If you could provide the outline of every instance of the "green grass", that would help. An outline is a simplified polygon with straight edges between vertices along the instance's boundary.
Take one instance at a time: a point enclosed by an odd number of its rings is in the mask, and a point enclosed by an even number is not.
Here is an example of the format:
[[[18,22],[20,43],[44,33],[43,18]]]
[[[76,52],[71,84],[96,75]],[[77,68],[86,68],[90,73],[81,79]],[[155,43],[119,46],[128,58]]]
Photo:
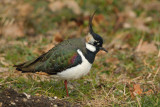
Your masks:
[[[85,106],[111,106],[115,107],[122,106],[132,106],[153,107],[153,106],[158,107],[160,104],[159,81],[160,83],[159,74],[159,60],[158,53],[160,50],[159,42],[160,44],[159,17],[159,11],[153,8],[148,10],[142,7],[143,5],[151,1],[145,1],[139,3],[139,8],[135,8],[133,2],[129,2],[125,0],[122,2],[115,0],[111,2],[102,0],[98,1],[97,0],[89,1],[76,0],[83,12],[93,13],[93,11],[98,7],[97,15],[102,14],[105,18],[99,23],[97,18],[94,24],[94,30],[104,38],[104,46],[108,48],[109,54],[98,54],[89,74],[78,80],[71,80],[68,87],[70,98],[65,98],[66,94],[64,84],[62,80],[57,81],[40,75],[28,74],[22,74],[15,71],[14,64],[18,64],[36,57],[45,52],[49,45],[55,45],[57,41],[54,40],[55,32],[59,32],[63,38],[70,38],[70,35],[79,37],[84,36],[87,34],[86,30],[88,26],[88,20],[86,20],[85,16],[74,15],[71,9],[63,9],[57,12],[53,13],[49,10],[48,5],[51,2],[43,1],[38,2],[29,0],[30,1],[24,1],[34,7],[33,11],[28,16],[24,18],[24,27],[26,32],[24,37],[12,37],[0,35],[0,40],[4,40],[4,43],[0,41],[0,61],[0,66],[8,68],[9,72],[0,73],[0,90],[11,87],[19,92],[25,92],[32,95],[42,95],[50,97],[56,96],[61,99],[64,98],[72,102],[80,103]],[[141,31],[135,27],[133,27],[126,29],[122,26],[117,24],[117,13],[123,13],[128,4],[136,15],[136,17],[132,19],[126,16],[129,19],[133,21],[143,14],[144,19],[151,16],[152,20],[144,25],[150,29],[150,32]],[[145,53],[136,52],[137,47],[143,38],[143,42],[154,43],[158,48],[157,52]],[[154,93],[147,95],[144,94],[133,97],[131,94],[134,84],[140,84],[141,86],[145,85],[144,91],[145,90],[153,89]],[[76,21],[76,26],[70,26],[74,19],[79,21],[78,17],[84,20],[78,25]],[[9,16],[6,20],[12,18],[18,19],[15,22],[20,18],[13,16]],[[27,33],[28,29],[33,29],[34,33]],[[0,20],[0,24],[4,26],[4,21]],[[115,26],[120,26],[115,29]]]

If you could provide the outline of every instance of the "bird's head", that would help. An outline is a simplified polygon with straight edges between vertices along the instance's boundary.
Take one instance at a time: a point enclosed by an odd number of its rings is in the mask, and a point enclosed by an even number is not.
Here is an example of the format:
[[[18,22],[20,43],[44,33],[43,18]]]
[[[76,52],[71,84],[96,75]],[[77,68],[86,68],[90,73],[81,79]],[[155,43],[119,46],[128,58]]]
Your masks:
[[[99,35],[94,32],[92,26],[92,21],[95,14],[95,11],[91,17],[90,16],[89,23],[89,32],[87,36],[86,37],[86,41],[88,49],[89,50],[93,52],[96,51],[98,52],[100,50],[104,50],[102,51],[109,52],[104,48],[102,47],[103,43],[103,38]]]

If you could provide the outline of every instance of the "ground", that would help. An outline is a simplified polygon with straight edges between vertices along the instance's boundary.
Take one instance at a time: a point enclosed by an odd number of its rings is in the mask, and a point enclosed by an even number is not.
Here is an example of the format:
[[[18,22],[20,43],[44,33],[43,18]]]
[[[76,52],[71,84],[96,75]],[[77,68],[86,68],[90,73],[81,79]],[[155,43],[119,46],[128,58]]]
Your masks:
[[[91,0],[93,1],[85,0],[70,0],[67,2],[63,0],[0,0],[0,12],[1,10],[0,19],[0,93],[4,95],[5,98],[6,93],[14,92],[9,95],[13,96],[17,94],[18,98],[22,97],[26,97],[23,93],[27,95],[31,95],[31,98],[36,99],[45,100],[41,104],[61,103],[71,105],[69,104],[84,106],[135,106],[146,107],[159,106],[160,104],[160,45],[160,11],[160,1],[156,0]],[[67,39],[81,37],[85,37],[88,33],[88,24],[89,16],[97,9],[93,22],[93,27],[94,31],[103,37],[104,41],[103,47],[108,50],[107,54],[101,51],[97,55],[89,74],[77,80],[70,80],[68,87],[70,97],[67,98],[64,85],[64,81],[60,80],[56,80],[45,75],[28,73],[23,73],[16,71],[13,65],[22,63],[37,57],[46,52],[60,42]],[[8,103],[14,104],[14,102],[7,100]],[[1,101],[0,102],[2,106],[6,104]],[[32,104],[31,99],[27,102]],[[56,101],[53,97],[57,97]],[[54,100],[47,100],[51,98]]]
[[[11,89],[7,89],[3,90],[4,91],[0,93],[0,106],[4,105],[2,106],[5,107],[53,107],[51,106],[56,107],[65,107],[63,106],[68,107],[72,106],[74,107],[78,107],[80,106],[76,105],[64,100],[60,100],[55,97],[55,98],[41,96],[41,97],[29,95],[25,93],[18,93],[14,90],[10,88]]]

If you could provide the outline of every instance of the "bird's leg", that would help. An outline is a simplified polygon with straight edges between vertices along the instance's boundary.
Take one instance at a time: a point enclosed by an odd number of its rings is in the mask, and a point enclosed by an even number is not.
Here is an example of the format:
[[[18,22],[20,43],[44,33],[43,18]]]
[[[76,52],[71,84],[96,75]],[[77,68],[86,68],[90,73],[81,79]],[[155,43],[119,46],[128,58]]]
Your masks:
[[[64,81],[64,82],[66,90],[67,96],[68,97],[69,97],[68,93],[67,84],[67,80]]]

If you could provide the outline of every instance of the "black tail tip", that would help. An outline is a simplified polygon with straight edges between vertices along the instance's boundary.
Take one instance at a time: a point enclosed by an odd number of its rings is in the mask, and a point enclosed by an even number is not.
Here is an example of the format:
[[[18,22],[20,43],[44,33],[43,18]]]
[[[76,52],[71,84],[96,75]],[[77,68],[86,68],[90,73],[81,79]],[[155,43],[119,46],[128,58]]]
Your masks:
[[[13,67],[16,67],[16,70],[21,71],[21,68],[19,68],[19,65],[13,65]]]
[[[22,71],[22,69],[17,67],[16,70],[21,71]]]

